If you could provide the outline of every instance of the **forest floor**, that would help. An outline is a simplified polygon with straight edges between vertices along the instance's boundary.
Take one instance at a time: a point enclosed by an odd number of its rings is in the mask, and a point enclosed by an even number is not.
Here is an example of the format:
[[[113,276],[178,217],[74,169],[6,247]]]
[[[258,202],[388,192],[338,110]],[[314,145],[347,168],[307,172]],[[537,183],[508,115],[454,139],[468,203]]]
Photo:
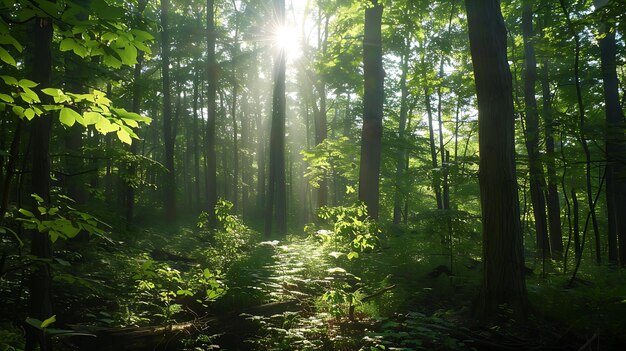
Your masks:
[[[572,289],[564,288],[569,277],[551,267],[545,276],[529,272],[527,284],[535,316],[524,322],[516,321],[504,305],[500,320],[487,327],[481,326],[468,316],[480,279],[480,264],[476,261],[471,237],[458,242],[453,255],[438,237],[426,237],[422,227],[411,230],[388,229],[382,246],[349,260],[341,241],[322,239],[326,231],[288,236],[285,240],[262,241],[257,233],[235,221],[232,228],[214,233],[191,227],[178,227],[173,230],[153,229],[121,235],[115,238],[62,243],[55,253],[55,302],[57,314],[54,327],[68,332],[55,337],[58,349],[106,350],[500,350],[623,350],[626,343],[623,329],[626,325],[626,284],[621,271],[607,272],[606,267],[583,267],[578,286]],[[20,326],[18,321],[26,318],[24,294],[14,294],[23,288],[23,276],[9,274],[4,277],[0,293],[7,311],[0,324],[1,343],[19,351]],[[73,332],[95,334],[100,338],[71,336]]]

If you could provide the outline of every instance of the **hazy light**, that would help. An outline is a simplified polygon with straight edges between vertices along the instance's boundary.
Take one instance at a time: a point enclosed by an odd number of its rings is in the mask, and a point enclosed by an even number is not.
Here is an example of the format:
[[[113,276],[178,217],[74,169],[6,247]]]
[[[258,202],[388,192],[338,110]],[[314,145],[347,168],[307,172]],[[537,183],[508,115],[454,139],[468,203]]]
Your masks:
[[[277,26],[273,31],[272,40],[279,50],[284,50],[286,55],[291,58],[300,56],[302,53],[302,47],[300,41],[299,35],[297,29],[291,26]]]

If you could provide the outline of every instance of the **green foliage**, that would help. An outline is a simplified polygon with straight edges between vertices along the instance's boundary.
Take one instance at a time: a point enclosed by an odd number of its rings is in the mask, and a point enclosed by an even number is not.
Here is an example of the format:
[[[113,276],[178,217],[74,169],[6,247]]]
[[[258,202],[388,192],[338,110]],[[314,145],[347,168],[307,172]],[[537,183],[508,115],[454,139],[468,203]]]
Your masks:
[[[353,155],[357,154],[358,147],[353,141],[346,137],[340,137],[336,139],[327,138],[319,144],[308,150],[303,150],[300,152],[307,165],[307,172],[305,175],[313,187],[319,188],[320,181],[327,179],[342,179],[349,183],[355,183],[358,177],[358,172],[357,161]]]
[[[210,215],[206,212],[201,213],[197,226],[202,230],[204,234],[209,236],[211,244],[206,250],[206,255],[210,257],[223,258],[220,260],[214,263],[221,267],[225,265],[228,260],[234,260],[239,256],[243,254],[255,243],[259,241],[260,235],[245,225],[240,217],[230,213],[233,207],[232,203],[221,198],[216,205],[214,215],[217,221],[218,228],[212,230],[209,226]]]
[[[348,259],[359,258],[359,252],[371,251],[380,245],[380,241],[379,236],[381,232],[376,223],[367,217],[367,207],[362,203],[350,206],[323,207],[318,210],[318,216],[325,221],[331,226],[331,230],[319,230],[316,234],[323,242],[330,243],[340,251],[347,250],[346,252]],[[309,232],[312,228],[305,228]]]
[[[405,351],[416,350],[476,350],[476,348],[472,347],[471,340],[467,341],[461,340],[451,335],[450,331],[462,331],[467,329],[458,326],[438,316],[427,316],[421,313],[415,312],[408,312],[410,313],[379,319],[375,332],[368,332],[364,339],[366,345],[360,350],[401,350]]]
[[[51,241],[54,242],[60,238],[65,239],[71,239],[75,237],[82,231],[92,235],[104,237],[106,233],[102,227],[107,225],[91,215],[77,210],[69,205],[73,200],[63,195],[59,195],[55,205],[46,206],[43,199],[35,193],[31,195],[37,204],[37,214],[22,208],[18,212],[23,216],[17,219],[24,223],[24,227],[48,235]]]
[[[175,316],[183,311],[183,305],[178,301],[184,297],[190,297],[200,304],[204,304],[215,300],[226,294],[227,288],[223,281],[222,272],[218,270],[213,272],[208,269],[196,269],[186,272],[173,268],[164,262],[156,262],[146,255],[141,261],[140,269],[133,277],[136,281],[135,303],[155,309],[154,316],[158,317],[167,322],[172,321]]]

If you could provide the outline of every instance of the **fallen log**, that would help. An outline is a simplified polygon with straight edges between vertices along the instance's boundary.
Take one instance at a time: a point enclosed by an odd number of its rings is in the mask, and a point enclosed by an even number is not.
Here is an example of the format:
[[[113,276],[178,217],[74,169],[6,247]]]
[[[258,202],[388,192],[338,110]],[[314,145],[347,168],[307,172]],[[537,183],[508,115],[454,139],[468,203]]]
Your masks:
[[[158,351],[179,350],[179,341],[204,332],[214,334],[223,334],[230,342],[237,341],[243,341],[246,335],[253,333],[257,327],[256,323],[248,319],[247,315],[264,316],[270,316],[290,311],[294,312],[301,309],[300,302],[296,300],[278,302],[255,306],[217,316],[205,317],[186,322],[160,326],[113,328],[75,325],[71,326],[74,331],[94,336],[73,336],[69,342],[82,350],[99,351]]]

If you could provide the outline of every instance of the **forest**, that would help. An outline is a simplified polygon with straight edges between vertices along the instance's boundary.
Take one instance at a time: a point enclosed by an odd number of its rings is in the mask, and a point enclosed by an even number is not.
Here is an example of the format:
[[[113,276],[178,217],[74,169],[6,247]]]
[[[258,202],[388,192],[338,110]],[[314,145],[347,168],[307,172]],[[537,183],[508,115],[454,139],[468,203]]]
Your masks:
[[[626,350],[626,40],[626,0],[0,0],[0,351],[69,350],[119,351],[160,350]]]

